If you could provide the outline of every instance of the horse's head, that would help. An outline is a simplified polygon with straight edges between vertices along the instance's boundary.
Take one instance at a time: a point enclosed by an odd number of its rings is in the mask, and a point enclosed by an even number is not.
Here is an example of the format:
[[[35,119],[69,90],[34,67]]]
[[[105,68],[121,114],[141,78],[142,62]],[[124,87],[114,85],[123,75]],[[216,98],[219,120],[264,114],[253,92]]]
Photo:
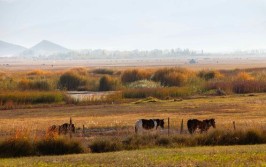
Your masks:
[[[209,119],[208,122],[209,126],[213,126],[213,128],[216,128],[215,121],[215,119]]]

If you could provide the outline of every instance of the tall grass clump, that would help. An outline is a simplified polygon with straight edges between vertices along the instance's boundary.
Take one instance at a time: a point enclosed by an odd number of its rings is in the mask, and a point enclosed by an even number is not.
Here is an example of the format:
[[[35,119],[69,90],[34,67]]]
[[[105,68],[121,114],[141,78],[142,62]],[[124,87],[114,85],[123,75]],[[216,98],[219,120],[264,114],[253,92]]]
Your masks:
[[[156,82],[160,82],[162,86],[184,86],[188,81],[190,77],[191,79],[194,75],[194,72],[191,71],[183,68],[165,68],[157,70],[152,76],[151,79]]]
[[[17,157],[26,156],[47,155],[53,155],[72,154],[85,152],[82,146],[79,142],[65,138],[56,136],[57,137],[52,137],[48,136],[44,137],[38,137],[36,136],[32,137],[27,129],[22,129],[20,130],[16,130],[16,133],[12,136],[1,141],[0,144],[0,157]]]
[[[32,142],[27,139],[21,138],[15,139],[17,138],[12,138],[5,140],[1,142],[0,143],[0,157],[14,157],[29,156],[34,155],[35,151],[35,149],[32,143]]]
[[[91,152],[95,153],[110,152],[122,150],[122,142],[121,144],[118,140],[112,139],[114,140],[103,139],[99,139],[101,140],[96,140],[92,142],[89,146],[89,147],[91,151]]]
[[[149,80],[151,76],[151,72],[148,70],[142,70],[135,69],[131,70],[128,70],[124,71],[121,77],[122,84],[123,83],[127,83],[134,82],[140,80],[145,80],[145,79]]]
[[[83,149],[80,143],[76,141],[64,139],[62,138],[49,138],[51,139],[46,139],[40,140],[36,142],[36,152],[40,155],[54,155],[71,154],[82,153],[83,151]]]
[[[47,82],[49,81],[43,80],[35,80],[31,81],[26,79],[22,79],[18,84],[18,88],[21,90],[35,90],[46,91],[51,90],[51,85]]]
[[[119,88],[119,82],[113,78],[107,75],[106,75],[102,77],[101,77],[99,81],[99,91],[108,91],[115,90]]]
[[[54,91],[41,92],[37,91],[24,91],[6,92],[6,91],[0,93],[0,101],[3,106],[4,106],[9,103],[12,102],[12,104],[16,105],[17,104],[30,104],[49,103],[56,103],[63,102],[64,100],[64,95],[62,92]]]
[[[194,89],[190,87],[164,87],[162,88],[146,88],[128,89],[122,90],[123,97],[126,98],[146,98],[151,96],[154,97],[161,99],[164,99],[168,97],[184,97],[195,94],[197,90]]]
[[[200,70],[202,71],[198,72],[197,76],[207,81],[211,79],[218,78],[222,78],[223,76],[219,71],[213,70]]]
[[[61,75],[59,79],[58,86],[60,89],[73,90],[79,90],[84,89],[84,88],[86,84],[86,82],[79,74],[71,72],[67,72],[62,75]]]

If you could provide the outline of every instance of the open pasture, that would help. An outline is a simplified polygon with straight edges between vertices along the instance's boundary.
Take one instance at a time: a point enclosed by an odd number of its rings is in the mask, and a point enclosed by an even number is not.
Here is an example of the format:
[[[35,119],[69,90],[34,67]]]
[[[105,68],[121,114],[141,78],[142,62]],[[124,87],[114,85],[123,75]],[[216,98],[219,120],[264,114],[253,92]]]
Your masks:
[[[147,118],[156,118],[165,119],[166,123],[164,128],[167,128],[167,118],[170,117],[170,133],[179,133],[182,118],[184,121],[184,132],[187,133],[186,121],[193,118],[202,119],[215,118],[217,128],[222,130],[233,129],[233,120],[236,124],[236,129],[251,129],[249,128],[265,129],[266,125],[266,94],[248,94],[246,95],[215,96],[187,98],[178,101],[170,100],[161,100],[157,102],[145,102],[145,101],[137,103],[132,102],[120,104],[110,104],[92,105],[80,106],[66,105],[57,107],[35,108],[4,110],[0,111],[0,123],[1,121],[0,133],[2,137],[8,136],[18,130],[23,129],[35,135],[44,134],[48,127],[52,125],[57,125],[69,122],[69,118],[72,117],[75,126],[82,129],[84,124],[86,130],[85,137],[91,137],[99,135],[120,135],[134,134],[134,124],[138,119]],[[76,135],[77,136],[82,136],[80,129]],[[166,129],[160,133],[166,133]]]

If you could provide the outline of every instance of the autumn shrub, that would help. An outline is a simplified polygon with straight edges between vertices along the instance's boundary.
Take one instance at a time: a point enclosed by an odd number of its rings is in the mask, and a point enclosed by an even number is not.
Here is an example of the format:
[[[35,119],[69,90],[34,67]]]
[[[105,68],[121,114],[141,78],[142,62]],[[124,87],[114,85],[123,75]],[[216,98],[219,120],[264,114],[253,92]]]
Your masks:
[[[27,139],[23,138],[9,138],[11,139],[7,139],[1,142],[0,143],[0,157],[14,157],[29,156],[34,155],[35,151],[35,149],[31,141]]]
[[[142,70],[134,69],[132,70],[125,70],[122,75],[121,78],[122,83],[128,83],[140,80],[149,79],[150,79],[151,75],[151,72],[147,70]]]
[[[21,90],[35,90],[46,91],[51,90],[51,85],[47,82],[49,81],[41,80],[35,80],[31,81],[26,79],[22,79],[18,84],[18,88]]]
[[[200,70],[202,71],[198,72],[197,76],[198,76],[203,79],[207,81],[211,79],[218,78],[224,77],[223,76],[219,71],[211,70]]]
[[[44,139],[37,141],[35,145],[36,149],[36,153],[40,155],[56,155],[69,154],[73,154],[82,153],[83,151],[83,149],[80,143],[76,141],[72,140],[69,140],[61,138],[52,138],[48,139]]]
[[[89,146],[89,147],[91,151],[91,152],[95,153],[110,152],[122,150],[122,144],[118,141],[114,139],[110,140],[106,139],[98,139],[100,140],[96,140],[92,142]]]
[[[76,73],[71,72],[67,72],[60,76],[58,84],[58,86],[60,89],[73,90],[78,90],[84,88],[86,84],[86,82],[81,76]]]
[[[107,91],[116,90],[119,86],[119,82],[113,78],[109,76],[105,75],[106,76],[101,77],[99,83],[99,91]]]
[[[194,74],[193,72],[183,68],[163,68],[158,70],[152,75],[151,79],[156,82],[160,82],[162,86],[181,86],[185,85],[188,80],[188,78],[192,77]]]

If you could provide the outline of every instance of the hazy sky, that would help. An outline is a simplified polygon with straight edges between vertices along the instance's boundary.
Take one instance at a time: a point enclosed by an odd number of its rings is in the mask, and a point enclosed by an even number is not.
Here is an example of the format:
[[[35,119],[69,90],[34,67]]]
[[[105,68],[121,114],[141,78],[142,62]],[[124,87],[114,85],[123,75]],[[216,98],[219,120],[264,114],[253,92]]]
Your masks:
[[[29,47],[44,39],[60,44],[68,48],[75,49],[97,49],[95,48],[128,50],[135,49],[155,49],[188,48],[197,50],[218,51],[246,50],[255,48],[259,49],[266,48],[266,0],[0,0],[0,40],[18,44]]]

